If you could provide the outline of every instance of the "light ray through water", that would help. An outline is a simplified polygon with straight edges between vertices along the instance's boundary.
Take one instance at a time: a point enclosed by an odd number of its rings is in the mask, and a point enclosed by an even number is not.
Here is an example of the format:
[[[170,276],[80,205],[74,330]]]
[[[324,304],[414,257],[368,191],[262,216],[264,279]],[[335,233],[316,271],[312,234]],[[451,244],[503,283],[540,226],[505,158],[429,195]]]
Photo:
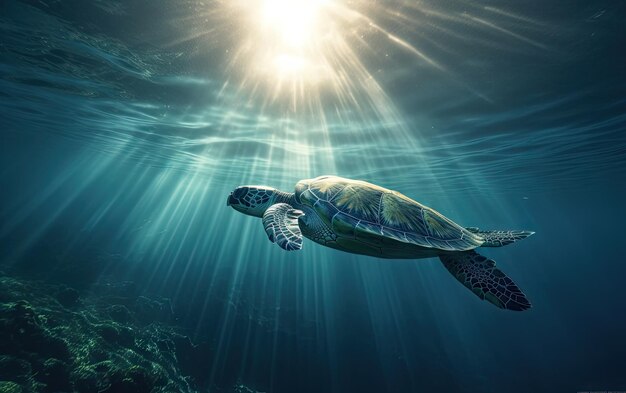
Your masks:
[[[80,227],[65,244],[64,255],[71,255],[89,236],[91,244],[111,266],[103,270],[102,279],[112,271],[122,271],[156,293],[169,293],[195,339],[210,338],[214,354],[208,378],[215,384],[233,363],[244,381],[251,370],[267,372],[270,388],[279,386],[285,341],[294,342],[295,351],[313,351],[329,366],[320,379],[341,392],[346,385],[346,348],[377,351],[378,369],[390,389],[404,370],[462,370],[471,379],[482,369],[472,357],[471,336],[483,328],[472,313],[474,305],[436,263],[387,265],[379,261],[342,254],[307,243],[299,254],[286,254],[267,241],[259,220],[235,214],[223,202],[234,186],[261,182],[290,192],[298,179],[331,173],[366,179],[403,192],[470,224],[515,222],[535,223],[520,204],[517,217],[490,193],[527,191],[528,186],[547,184],[568,174],[574,179],[622,163],[623,141],[616,130],[625,121],[622,114],[591,124],[572,116],[553,119],[553,126],[536,131],[522,120],[549,112],[564,113],[578,98],[538,97],[528,111],[498,107],[498,92],[463,69],[473,67],[462,47],[508,55],[554,52],[543,36],[546,24],[512,10],[459,1],[453,5],[432,1],[393,3],[279,0],[262,2],[178,2],[170,7],[161,48],[171,48],[172,54],[161,57],[112,39],[106,46],[95,34],[73,32],[60,40],[54,33],[70,27],[66,24],[37,27],[38,35],[52,37],[44,45],[8,44],[27,61],[18,64],[24,78],[2,79],[3,94],[22,99],[6,102],[7,126],[17,134],[26,126],[66,139],[79,146],[65,165],[28,206],[4,205],[2,235],[27,226],[29,218],[46,210],[46,218],[15,250],[17,255],[59,228],[70,211],[80,211]],[[533,139],[526,162],[501,159]],[[422,357],[405,349],[417,342],[437,367],[421,364]],[[355,331],[372,333],[374,344],[337,333]],[[28,65],[35,53],[51,56],[40,70]],[[414,329],[434,333],[429,343],[406,334]],[[452,118],[442,127],[422,112]],[[424,99],[443,99],[443,105],[424,108]],[[615,141],[614,146],[598,149],[599,137]],[[472,116],[480,97],[478,109],[495,107],[491,113]],[[39,90],[25,89],[24,80],[37,81]],[[25,28],[8,23],[1,26],[24,34]],[[20,108],[26,102],[38,102],[28,114]],[[554,165],[553,174],[541,166],[572,161],[572,165]],[[412,374],[408,383],[418,387],[420,374]],[[361,324],[355,324],[344,314],[352,312]],[[442,294],[460,294],[444,303]],[[531,281],[518,266],[520,280]],[[110,235],[106,244],[98,242],[105,232]],[[72,64],[69,72],[57,64]],[[560,143],[566,135],[572,144]],[[60,204],[58,194],[68,196]],[[473,135],[468,141],[458,135]]]

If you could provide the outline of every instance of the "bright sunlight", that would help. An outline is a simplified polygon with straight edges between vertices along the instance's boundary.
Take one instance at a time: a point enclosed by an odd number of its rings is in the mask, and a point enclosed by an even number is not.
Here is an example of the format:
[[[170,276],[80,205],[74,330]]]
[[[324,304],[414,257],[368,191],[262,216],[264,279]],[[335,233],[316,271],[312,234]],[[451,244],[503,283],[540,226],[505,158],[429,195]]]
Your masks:
[[[261,6],[259,21],[262,28],[280,40],[285,46],[293,48],[300,49],[306,46],[312,41],[310,39],[321,32],[315,30],[318,26],[318,19],[323,11],[323,8],[328,5],[328,1],[318,0],[264,0]]]

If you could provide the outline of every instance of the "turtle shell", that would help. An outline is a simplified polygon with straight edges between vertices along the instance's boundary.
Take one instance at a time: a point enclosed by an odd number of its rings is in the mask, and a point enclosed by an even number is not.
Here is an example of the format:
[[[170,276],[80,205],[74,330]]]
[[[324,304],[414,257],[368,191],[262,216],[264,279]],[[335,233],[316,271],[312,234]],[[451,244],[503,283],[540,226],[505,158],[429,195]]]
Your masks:
[[[356,239],[377,245],[386,239],[390,239],[423,247],[451,251],[460,251],[473,249],[483,244],[483,239],[477,235],[470,232],[434,210],[419,203],[395,191],[383,188],[370,183],[331,176],[325,176],[299,182],[296,187],[296,197],[301,203],[314,209],[322,220],[339,236]]]

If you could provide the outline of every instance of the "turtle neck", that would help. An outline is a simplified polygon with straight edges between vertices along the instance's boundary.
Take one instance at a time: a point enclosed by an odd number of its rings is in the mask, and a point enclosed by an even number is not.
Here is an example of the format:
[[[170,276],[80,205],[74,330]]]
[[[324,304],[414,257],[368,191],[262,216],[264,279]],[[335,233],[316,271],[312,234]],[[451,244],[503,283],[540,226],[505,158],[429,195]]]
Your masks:
[[[293,206],[294,202],[294,194],[292,193],[288,193],[277,190],[274,193],[274,203],[285,203],[289,204]]]

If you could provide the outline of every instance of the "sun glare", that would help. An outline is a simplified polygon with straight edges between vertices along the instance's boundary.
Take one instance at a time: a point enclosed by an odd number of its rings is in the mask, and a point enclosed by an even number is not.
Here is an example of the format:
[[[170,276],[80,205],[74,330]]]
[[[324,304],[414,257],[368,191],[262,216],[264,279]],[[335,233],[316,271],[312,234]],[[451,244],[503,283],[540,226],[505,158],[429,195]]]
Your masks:
[[[287,46],[294,48],[301,48],[307,45],[316,32],[317,19],[326,2],[321,0],[265,0],[262,3],[259,15],[261,27],[268,32],[272,33]]]
[[[330,115],[342,122],[357,111],[360,119],[371,119],[372,123],[393,124],[395,130],[402,121],[392,101],[384,90],[382,82],[393,79],[397,69],[399,76],[407,72],[396,68],[400,61],[411,66],[410,74],[427,78],[439,72],[451,82],[488,101],[488,97],[476,90],[455,71],[461,68],[455,63],[442,62],[452,51],[439,41],[444,38],[465,41],[465,36],[457,29],[466,28],[478,29],[482,34],[500,34],[541,47],[538,43],[481,15],[485,13],[498,13],[477,5],[471,11],[450,15],[430,6],[428,2],[409,3],[403,2],[390,8],[386,3],[360,0],[231,0],[218,3],[222,6],[212,11],[214,16],[228,22],[218,26],[216,30],[228,35],[228,50],[224,68],[228,75],[223,89],[235,87],[234,102],[281,110],[286,109],[303,117],[319,119]],[[406,60],[409,56],[413,57],[412,63]]]
[[[292,56],[284,54],[276,57],[274,63],[277,70],[282,74],[291,74],[300,72],[307,66],[306,60],[300,57]]]
[[[328,80],[330,75],[325,74],[329,69],[324,48],[330,45],[333,38],[332,9],[334,4],[329,0],[265,0],[257,2],[244,1],[236,3],[245,21],[244,28],[248,36],[245,47],[238,54],[237,59],[247,58],[245,79],[269,85],[271,91],[291,89],[295,86],[313,85],[324,79]]]

